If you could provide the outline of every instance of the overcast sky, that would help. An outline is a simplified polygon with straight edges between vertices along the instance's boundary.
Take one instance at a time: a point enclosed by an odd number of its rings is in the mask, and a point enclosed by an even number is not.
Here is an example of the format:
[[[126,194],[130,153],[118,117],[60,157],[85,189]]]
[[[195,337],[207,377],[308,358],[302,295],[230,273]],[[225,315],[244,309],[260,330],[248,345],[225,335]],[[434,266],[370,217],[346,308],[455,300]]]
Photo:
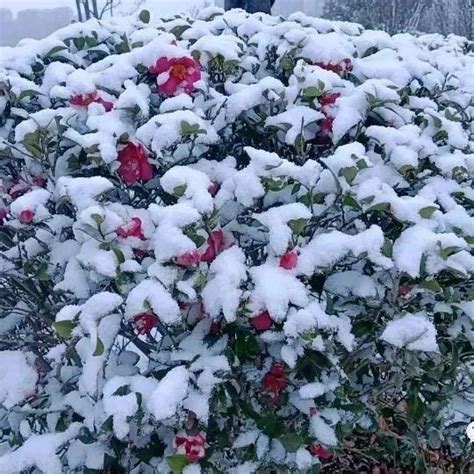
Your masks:
[[[8,8],[15,12],[25,9],[30,8],[53,8],[63,6],[69,6],[73,7],[76,2],[73,0],[0,0],[0,6]]]
[[[75,11],[75,0],[0,0],[0,6],[11,9],[14,14],[21,10],[31,8],[52,8],[64,6],[69,6]],[[178,10],[182,10],[197,3],[205,3],[201,0],[146,0],[147,6],[155,5],[161,9],[167,14]],[[122,4],[134,4],[134,0],[122,0]]]

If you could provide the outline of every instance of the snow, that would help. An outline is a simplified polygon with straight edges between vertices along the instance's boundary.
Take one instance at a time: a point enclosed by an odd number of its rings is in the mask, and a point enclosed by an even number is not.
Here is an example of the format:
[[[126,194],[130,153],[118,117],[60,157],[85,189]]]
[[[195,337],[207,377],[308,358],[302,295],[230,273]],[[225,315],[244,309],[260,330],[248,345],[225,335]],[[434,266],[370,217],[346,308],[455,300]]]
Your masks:
[[[414,314],[408,314],[396,320],[389,322],[381,335],[381,339],[399,348],[405,348],[412,351],[439,352],[439,348],[436,340],[437,332],[435,327],[427,315],[423,313],[418,313]]]
[[[0,378],[2,382],[0,386],[0,402],[4,407],[9,409],[35,394],[38,375],[35,369],[29,364],[25,355],[19,351],[8,351],[0,351]]]
[[[306,139],[310,139],[315,133],[317,129],[315,122],[324,118],[323,114],[306,106],[298,106],[274,116],[269,117],[266,119],[265,126],[268,127],[273,126],[277,128],[281,128],[286,131],[285,140],[286,144],[294,144],[300,134]]]
[[[220,254],[211,265],[209,270],[212,277],[202,291],[202,299],[207,312],[213,317],[217,317],[222,312],[228,321],[234,321],[240,301],[241,293],[240,286],[246,278],[247,272],[245,264],[245,256],[241,249],[235,247],[231,247]]]
[[[290,304],[300,307],[305,307],[308,303],[308,293],[303,283],[290,273],[283,269],[270,264],[265,264],[258,267],[254,267],[250,269],[250,274],[255,285],[255,287],[251,295],[252,310],[256,313],[267,309],[273,320],[280,321],[284,319]]]
[[[150,279],[145,279],[130,291],[126,301],[125,312],[126,317],[131,318],[140,313],[146,312],[147,308],[147,304],[151,307],[154,313],[166,324],[173,324],[179,319],[179,308],[176,302],[161,283]]]
[[[159,381],[157,386],[151,394],[148,403],[148,408],[157,420],[164,420],[174,415],[188,393],[189,373],[187,369],[181,365],[172,369]]]
[[[327,446],[333,446],[337,445],[337,440],[334,429],[324,420],[322,416],[318,415],[315,415],[311,418],[310,423],[312,432],[318,441],[322,443]]]
[[[472,52],[463,38],[404,34],[392,36],[353,24],[310,18],[298,12],[288,19],[210,8],[161,20],[155,7],[149,24],[135,17],[72,24],[43,41],[24,41],[19,47],[0,50],[0,110],[4,117],[0,130],[6,156],[1,165],[0,193],[2,300],[0,331],[4,344],[24,351],[0,351],[0,402],[3,409],[0,472],[103,470],[113,437],[128,446],[123,461],[136,470],[168,472],[167,457],[177,453],[174,436],[232,424],[230,443],[217,449],[209,431],[205,460],[226,472],[256,472],[270,465],[278,469],[304,471],[320,463],[308,448],[313,442],[345,452],[337,437],[355,425],[369,431],[372,407],[364,396],[373,389],[373,377],[366,374],[353,383],[351,372],[358,363],[384,364],[387,381],[402,376],[408,384],[420,376],[427,353],[439,374],[439,362],[451,357],[450,349],[472,341],[473,305],[468,291],[474,269],[472,216],[474,159],[472,151]],[[163,78],[185,74],[178,66],[157,79],[148,70],[161,58],[191,58],[200,63],[201,77],[190,93],[167,97],[156,86]],[[258,412],[273,400],[273,412],[284,427],[295,418],[304,443],[289,452],[279,439],[261,431],[250,410]],[[143,146],[153,173],[130,186],[123,175],[125,157],[117,155],[129,141]],[[436,421],[441,426],[464,420],[468,411],[455,396],[446,396]],[[287,382],[269,398],[264,386],[272,369],[282,368]],[[95,93],[115,106],[108,112],[98,103],[70,106],[72,96]],[[363,410],[349,415],[340,399],[349,389]],[[442,442],[456,455],[460,431],[451,427]],[[141,455],[157,440],[165,448],[144,467]],[[253,317],[267,310],[271,320],[263,332],[252,323]],[[457,364],[459,388],[471,377],[472,367]],[[236,422],[232,405],[242,395],[248,405]],[[191,461],[182,471],[187,474],[205,471],[207,464]],[[281,258],[291,251],[297,267],[285,270]],[[82,421],[61,433],[58,427],[74,419]],[[150,327],[140,328],[136,316],[149,317]],[[410,350],[410,367],[396,354]],[[304,370],[314,358],[318,370]],[[35,352],[39,340],[44,361]],[[431,410],[439,402],[425,401]]]
[[[382,230],[378,226],[374,225],[368,229],[354,236],[335,231],[318,235],[312,239],[306,247],[301,250],[298,262],[298,272],[307,275],[311,275],[317,267],[322,268],[333,265],[350,253],[356,256],[366,252],[368,259],[384,268],[390,268],[392,264],[391,260],[381,254],[381,248],[384,242]]]
[[[269,229],[269,244],[276,255],[281,255],[286,252],[293,233],[287,222],[303,219],[307,220],[311,218],[311,214],[307,207],[300,203],[290,204],[274,207],[268,211],[253,216]]]
[[[0,458],[0,471],[5,473],[18,474],[31,467],[36,467],[45,473],[52,474],[61,474],[63,471],[62,463],[57,454],[57,450],[71,439],[77,436],[81,427],[80,423],[72,423],[63,433],[50,433],[32,436],[24,442],[24,444],[15,450],[6,454]]]

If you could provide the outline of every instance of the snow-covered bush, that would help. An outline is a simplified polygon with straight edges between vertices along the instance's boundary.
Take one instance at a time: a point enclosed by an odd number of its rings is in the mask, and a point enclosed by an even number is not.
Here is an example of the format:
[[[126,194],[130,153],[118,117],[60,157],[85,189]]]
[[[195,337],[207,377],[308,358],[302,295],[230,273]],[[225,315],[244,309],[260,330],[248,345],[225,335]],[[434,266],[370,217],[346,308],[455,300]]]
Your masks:
[[[468,444],[464,431],[473,413],[474,139],[474,61],[471,44],[459,37],[389,35],[352,24],[325,21],[296,14],[287,19],[207,8],[195,19],[184,16],[152,21],[145,11],[137,19],[73,24],[46,39],[1,50],[0,86],[1,134],[0,472],[89,472],[253,472],[266,470],[360,472],[382,463],[424,470],[449,460],[461,468]]]

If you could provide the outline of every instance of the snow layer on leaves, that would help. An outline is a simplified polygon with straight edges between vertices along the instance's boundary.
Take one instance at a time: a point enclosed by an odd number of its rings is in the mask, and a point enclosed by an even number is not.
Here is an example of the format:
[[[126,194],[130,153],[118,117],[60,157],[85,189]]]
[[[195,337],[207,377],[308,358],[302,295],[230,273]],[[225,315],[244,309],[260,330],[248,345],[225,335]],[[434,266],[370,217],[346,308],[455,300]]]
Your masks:
[[[38,376],[30,355],[3,367],[8,381],[19,372],[31,375],[31,392],[0,391],[3,405],[1,472],[36,468],[53,472],[102,468],[112,451],[121,468],[165,472],[183,451],[205,457],[204,469],[248,473],[267,469],[306,470],[319,462],[311,451],[336,446],[344,457],[348,431],[364,452],[353,425],[372,431],[375,448],[368,454],[389,458],[371,421],[376,406],[365,395],[374,391],[390,401],[390,389],[401,377],[409,387],[427,379],[426,386],[459,385],[463,394],[471,391],[472,368],[464,361],[448,372],[443,365],[456,347],[459,362],[468,360],[472,333],[473,216],[472,45],[463,38],[364,31],[360,25],[310,18],[298,12],[286,19],[212,8],[164,19],[130,18],[75,23],[42,41],[29,40],[0,52],[1,161],[0,166],[0,259],[2,290],[0,325],[3,345],[34,350]],[[423,400],[424,415],[416,425],[416,438],[431,450],[432,426],[443,426],[442,452],[460,453],[461,425],[469,412],[459,395],[434,394]],[[82,430],[52,440],[41,459],[28,451],[45,440],[73,419],[81,419]],[[182,469],[185,474],[200,471],[199,459]],[[418,448],[405,436],[407,458]],[[128,446],[123,455],[114,450],[117,439]],[[12,439],[24,444],[18,449],[10,445]],[[383,380],[369,376],[383,370]],[[256,445],[249,459],[248,445]]]
[[[149,279],[144,280],[131,290],[126,300],[125,315],[130,318],[140,313],[145,312],[150,306],[156,315],[166,324],[171,324],[176,322],[179,317],[179,308],[176,302],[160,282]]]
[[[301,249],[298,266],[298,272],[308,275],[312,274],[316,268],[323,268],[333,265],[345,257],[349,254],[357,257],[366,252],[368,259],[384,268],[389,268],[392,264],[391,260],[382,255],[381,251],[384,241],[384,236],[382,231],[379,227],[374,225],[368,229],[355,235],[349,235],[336,231],[318,235],[311,240],[305,248]]]
[[[159,381],[157,386],[151,394],[148,403],[148,408],[157,420],[163,420],[169,418],[174,415],[182,404],[184,399],[188,393],[189,373],[185,367],[180,366],[172,369],[166,374],[164,378]]]
[[[0,378],[2,382],[0,386],[0,401],[6,408],[10,408],[30,397],[35,393],[38,375],[35,369],[28,363],[25,355],[19,351],[10,351],[0,351]]]
[[[410,314],[388,323],[381,336],[382,339],[395,346],[401,348],[405,347],[409,350],[416,351],[435,352],[439,352],[438,345],[436,339],[436,329],[426,314],[420,313]]]
[[[255,287],[251,295],[251,302],[253,307],[256,311],[267,309],[273,319],[280,321],[284,319],[290,304],[300,307],[305,307],[308,303],[308,293],[304,286],[294,275],[283,269],[270,264],[265,264],[250,269],[250,274],[254,282]]]
[[[26,469],[36,467],[48,474],[60,474],[64,471],[61,460],[57,454],[59,448],[70,440],[78,435],[81,427],[80,423],[72,423],[63,433],[51,433],[31,436],[25,443],[14,451],[6,454],[0,458],[0,471],[14,474],[22,472]]]
[[[217,316],[222,312],[228,321],[234,321],[236,317],[236,313],[239,305],[242,292],[240,288],[242,282],[246,279],[247,271],[245,264],[245,256],[241,249],[237,247],[231,247],[220,254],[212,264],[209,270],[212,277],[203,289],[202,294],[203,302],[207,312],[213,317]]]

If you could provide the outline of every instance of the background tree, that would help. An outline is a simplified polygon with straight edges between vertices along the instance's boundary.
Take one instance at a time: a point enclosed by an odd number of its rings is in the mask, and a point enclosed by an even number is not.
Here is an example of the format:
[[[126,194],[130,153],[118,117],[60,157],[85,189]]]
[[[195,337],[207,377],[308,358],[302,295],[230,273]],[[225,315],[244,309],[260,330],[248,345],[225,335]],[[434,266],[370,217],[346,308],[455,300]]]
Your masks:
[[[325,5],[324,13],[328,18],[346,21],[356,21],[368,28],[382,29],[392,33],[411,31],[437,32],[444,34],[454,33],[472,38],[472,20],[473,4],[472,0],[328,0]]]

